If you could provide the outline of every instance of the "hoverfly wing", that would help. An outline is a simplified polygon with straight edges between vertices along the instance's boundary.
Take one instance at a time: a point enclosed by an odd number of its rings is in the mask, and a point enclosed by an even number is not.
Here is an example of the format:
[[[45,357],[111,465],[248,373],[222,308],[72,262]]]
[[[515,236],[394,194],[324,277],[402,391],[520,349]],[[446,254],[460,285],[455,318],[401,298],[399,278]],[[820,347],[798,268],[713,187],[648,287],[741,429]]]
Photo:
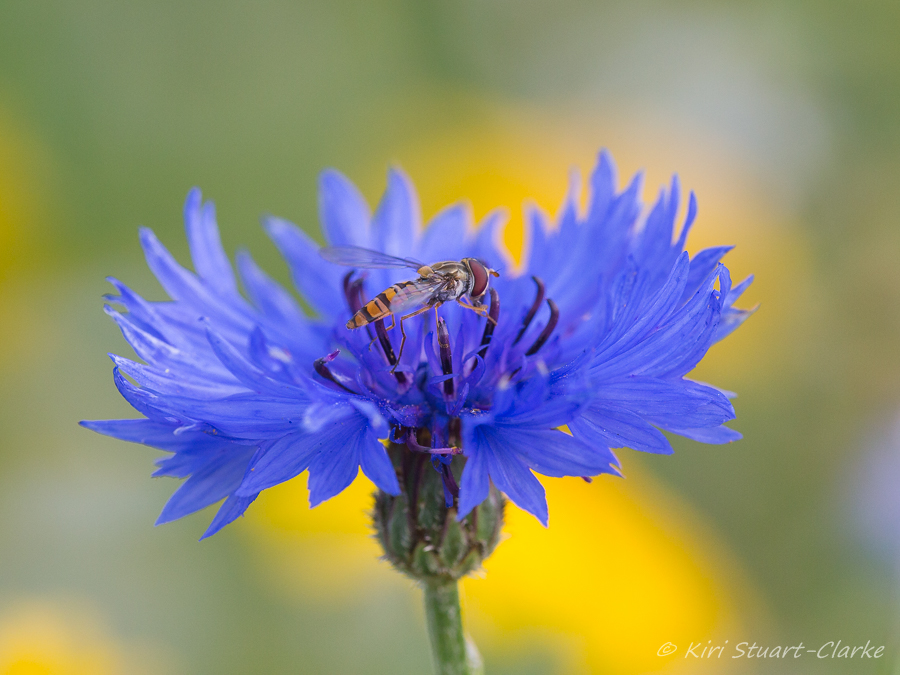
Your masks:
[[[440,298],[444,283],[440,278],[427,278],[395,284],[378,296],[388,307],[390,312],[401,317],[406,314],[427,306],[433,306]]]
[[[400,268],[418,269],[423,266],[420,262],[410,259],[394,257],[377,251],[355,246],[332,246],[319,249],[320,256],[331,263],[352,267],[375,269]]]

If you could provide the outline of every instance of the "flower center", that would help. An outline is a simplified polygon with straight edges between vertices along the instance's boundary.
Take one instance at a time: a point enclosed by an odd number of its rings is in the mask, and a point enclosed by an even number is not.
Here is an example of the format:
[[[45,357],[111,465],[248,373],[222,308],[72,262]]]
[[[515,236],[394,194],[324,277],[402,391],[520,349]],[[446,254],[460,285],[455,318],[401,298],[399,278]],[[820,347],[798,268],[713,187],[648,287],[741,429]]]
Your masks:
[[[470,356],[460,368],[461,372],[455,372],[450,332],[443,317],[438,317],[436,327],[437,357],[442,375],[432,380],[420,364],[415,374],[392,370],[399,385],[399,395],[405,395],[411,383],[416,382],[433,407],[437,401],[426,390],[436,382],[447,409],[422,410],[419,426],[394,425],[389,436],[392,442],[406,447],[413,456],[431,455],[433,467],[440,474],[448,508],[458,496],[459,488],[451,470],[452,456],[461,453],[462,435],[460,413],[466,401],[456,399],[468,398],[470,391],[475,389],[488,368],[484,360],[490,348],[503,349],[503,344],[494,345],[495,332],[500,316],[500,297],[496,288],[489,288],[490,304],[480,343],[474,357]],[[536,287],[534,301],[525,314],[514,339],[506,344],[506,350],[515,347],[527,333],[541,306],[546,301],[550,314],[546,324],[523,356],[530,357],[538,353],[550,339],[558,324],[560,310],[553,300],[545,297],[545,284],[538,276],[532,276]],[[334,363],[340,351],[336,350],[314,362],[314,371],[325,380],[344,391],[356,396],[366,396],[365,391],[357,392],[358,382],[345,374]],[[377,342],[385,360],[393,370],[399,362],[382,318],[365,324],[370,349]],[[349,309],[354,314],[366,305],[365,276],[352,271],[343,277],[343,291]],[[510,372],[496,374],[501,381],[513,379],[522,369],[521,355],[516,360],[520,365]],[[506,357],[492,360],[491,368],[505,369]],[[485,401],[478,404],[484,409]]]

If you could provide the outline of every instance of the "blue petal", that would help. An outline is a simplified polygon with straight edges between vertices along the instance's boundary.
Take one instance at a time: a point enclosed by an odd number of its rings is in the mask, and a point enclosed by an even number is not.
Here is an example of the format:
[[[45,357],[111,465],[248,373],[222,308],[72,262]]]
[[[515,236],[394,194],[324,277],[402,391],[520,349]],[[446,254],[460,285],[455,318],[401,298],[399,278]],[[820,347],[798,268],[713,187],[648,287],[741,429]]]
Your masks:
[[[236,282],[232,268],[222,246],[213,203],[209,202],[201,206],[201,196],[199,188],[194,188],[189,193],[185,203],[184,212],[186,231],[194,267],[201,279],[213,289],[220,293],[234,297],[237,293]]]
[[[199,360],[196,355],[186,353],[137,325],[127,316],[122,314],[108,306],[104,306],[104,312],[114,320],[122,332],[124,337],[140,358],[149,363],[153,363],[179,371],[183,369],[193,369]]]
[[[629,303],[635,311],[640,309],[640,314],[630,327],[628,320],[620,320],[619,325],[629,327],[619,338],[615,331],[605,342],[610,342],[615,338],[614,342],[605,349],[601,347],[596,357],[598,361],[614,351],[621,351],[630,348],[646,337],[649,333],[665,323],[679,304],[681,294],[688,277],[689,258],[687,253],[683,253],[677,260],[665,283],[654,296],[649,306],[644,307],[638,302]]]
[[[708,348],[718,324],[719,304],[712,289],[716,278],[713,274],[695,295],[691,301],[669,319],[667,323],[632,348],[605,360],[599,359],[592,367],[592,374],[599,379],[607,379],[630,374],[642,374],[660,376],[678,376],[688,372]]]
[[[358,246],[372,248],[369,232],[369,210],[365,201],[353,183],[336,170],[330,169],[322,172],[319,181],[319,212],[326,240],[333,246]]]
[[[400,489],[395,470],[384,446],[372,434],[367,434],[362,440],[360,453],[361,459],[361,467],[366,476],[378,487],[385,492],[392,495],[400,495]]]
[[[318,453],[321,446],[321,439],[306,432],[298,432],[280,438],[259,456],[248,470],[235,494],[239,496],[251,496],[295,477],[307,469],[314,456]]]
[[[664,269],[668,266],[670,250],[672,246],[673,228],[678,206],[679,196],[678,192],[679,188],[677,176],[674,176],[668,198],[664,190],[660,192],[658,199],[646,220],[643,229],[640,234],[636,256],[643,266],[655,269]]]
[[[507,443],[504,434],[507,430],[500,431],[488,425],[463,428],[463,444],[469,461],[463,471],[460,499],[460,515],[464,515],[487,496],[487,491],[484,487],[485,478],[480,475],[484,470],[482,463],[486,463],[487,472],[496,487],[503,492],[517,505],[537,517],[540,522],[546,526],[548,519],[547,505],[543,487],[520,458],[511,445]],[[474,481],[474,492],[471,496],[463,493],[463,487],[468,485],[466,474],[473,460],[477,462],[473,476],[468,481]]]
[[[370,432],[373,433],[375,438],[388,438],[389,430],[387,423],[381,414],[377,406],[370,402],[359,398],[351,398],[349,401],[350,405],[354,408],[366,419]]]
[[[420,215],[417,197],[409,179],[403,172],[393,167],[388,174],[388,184],[385,192],[372,220],[372,248],[390,255],[406,258],[412,254],[415,241],[420,229]]]
[[[559,430],[520,430],[509,428],[487,428],[480,431],[489,439],[493,447],[505,447],[514,452],[532,469],[541,474],[554,477],[573,476],[590,476],[612,472],[610,465],[616,463],[616,458],[606,446],[591,446]]]
[[[221,398],[247,390],[236,382],[225,383],[212,377],[205,379],[201,377],[187,377],[184,371],[180,373],[167,368],[163,370],[141,364],[116,355],[109,355],[118,368],[134,379],[143,387],[148,388],[160,394],[176,396],[185,396],[203,399],[210,399]]]
[[[80,421],[80,425],[98,433],[130,442],[142,444],[169,452],[180,452],[190,449],[195,449],[199,445],[207,444],[211,447],[220,447],[229,443],[228,441],[201,433],[191,433],[181,434],[175,433],[179,426],[178,424],[160,422],[148,419],[126,419],[122,420]]]
[[[149,302],[133,291],[123,283],[114,277],[107,277],[107,281],[115,287],[121,296],[115,298],[106,296],[108,300],[124,305],[128,310],[130,322],[143,331],[151,334],[156,339],[172,344],[173,335],[165,331],[164,320]]]
[[[308,322],[291,295],[280,285],[273,280],[259,268],[249,253],[245,251],[239,251],[237,255],[237,264],[241,279],[253,304],[265,315],[277,324],[281,324],[285,328],[304,331]]]
[[[428,224],[418,245],[415,257],[427,264],[442,260],[461,260],[464,256],[464,239],[466,235],[470,218],[469,210],[465,205],[457,204],[445,209],[437,214]]]
[[[757,311],[758,306],[745,310],[733,308],[729,308],[724,311],[720,322],[715,333],[714,342],[720,341],[736,330],[745,321]]]
[[[677,243],[674,249],[679,252],[684,250],[687,237],[696,218],[698,207],[695,193],[692,190],[689,194],[688,207],[684,223]]]
[[[511,266],[511,258],[505,253],[505,249],[501,243],[502,227],[508,219],[508,215],[505,210],[498,209],[488,214],[481,223],[475,233],[474,239],[469,248],[472,252],[472,257],[476,257],[495,269],[504,271]]]
[[[257,448],[236,446],[233,451],[215,453],[205,466],[188,478],[166,503],[156,523],[157,525],[172,521],[204,508],[228,496],[240,485],[249,461]]]
[[[166,423],[182,423],[183,418],[176,416],[165,411],[165,403],[161,397],[148,390],[136,387],[126,380],[116,366],[113,372],[115,386],[126,401],[140,413],[155,421]]]
[[[742,439],[742,434],[724,426],[714,428],[686,429],[671,429],[672,432],[700,442],[711,444],[724,444]]]
[[[211,328],[207,328],[207,334],[209,342],[216,355],[225,367],[247,388],[262,393],[274,396],[297,398],[298,402],[309,402],[309,395],[304,389],[271,378],[252,364],[239,352],[220,335]]]
[[[264,227],[284,258],[288,261],[294,285],[308,302],[322,315],[331,316],[339,312],[349,313],[341,290],[342,286],[341,279],[347,274],[347,270],[324,260],[319,254],[319,246],[297,226],[287,221],[276,218],[267,218],[264,223]]]
[[[506,453],[499,449],[489,448],[482,445],[481,450],[487,457],[489,474],[496,487],[518,506],[533,515],[546,527],[548,523],[548,510],[544,488],[523,462],[512,453]]]
[[[127,382],[116,367],[113,374],[116,386],[129,403],[145,416],[162,421],[190,421],[207,423],[229,437],[249,439],[277,438],[297,430],[302,418],[303,410],[297,400],[251,394],[211,400],[195,399],[172,396],[163,396],[149,389],[136,387]]]
[[[175,433],[175,437],[183,440],[183,446],[171,449],[176,453],[170,456],[159,458],[154,462],[158,469],[152,473],[153,477],[165,476],[179,478],[186,478],[202,469],[210,458],[220,452],[240,451],[256,444],[251,442],[242,445],[203,431],[194,430],[182,431],[185,427],[180,427]]]
[[[724,255],[734,248],[733,246],[721,246],[717,247],[704,249],[699,252],[691,259],[689,276],[683,292],[682,303],[688,301],[704,281],[716,268],[719,262]]]
[[[600,384],[593,393],[596,399],[634,412],[649,422],[667,429],[675,428],[714,427],[734,418],[734,409],[727,397],[718,390],[698,383],[682,380],[663,380],[658,378],[631,377]]]
[[[657,454],[672,454],[673,450],[668,440],[660,431],[645,421],[638,415],[626,409],[595,402],[581,412],[581,416],[568,424],[574,436],[589,444],[612,448],[629,447],[635,450]]]
[[[211,536],[243,514],[249,506],[256,498],[257,495],[246,497],[238,497],[233,495],[228,497],[219,509],[215,517],[208,528],[202,536],[201,541]]]
[[[150,229],[141,227],[140,234],[140,239],[148,265],[168,295],[175,300],[182,300],[188,302],[210,299],[208,292],[204,289],[197,277],[179,265]]]
[[[459,511],[456,519],[461,520],[488,497],[490,486],[486,453],[481,452],[469,443],[465,442],[467,460],[462,473],[458,506]]]
[[[341,492],[350,485],[357,476],[360,462],[360,436],[365,433],[361,427],[356,430],[343,434],[331,440],[315,458],[309,468],[309,506],[314,507]]]
[[[616,169],[614,161],[608,150],[602,149],[599,154],[597,164],[590,178],[591,198],[587,217],[589,221],[594,221],[604,217],[608,210],[615,195],[617,182]]]

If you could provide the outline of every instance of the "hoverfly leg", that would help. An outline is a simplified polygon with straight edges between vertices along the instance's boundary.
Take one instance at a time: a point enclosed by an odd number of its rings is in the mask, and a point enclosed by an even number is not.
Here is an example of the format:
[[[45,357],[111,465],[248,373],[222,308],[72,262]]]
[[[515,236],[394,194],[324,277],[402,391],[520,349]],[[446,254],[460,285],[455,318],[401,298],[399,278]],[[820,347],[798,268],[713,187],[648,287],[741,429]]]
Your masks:
[[[487,309],[483,307],[479,306],[475,306],[463,301],[463,297],[457,300],[459,305],[465,308],[475,312],[480,316],[482,316],[495,325],[496,325],[496,321],[490,316]]]
[[[396,362],[389,372],[394,373],[401,360],[407,335],[406,335],[403,323],[405,320],[416,316],[425,312],[432,307],[429,304],[411,313],[400,317],[399,320],[399,325],[401,333],[401,341],[397,355]],[[394,315],[392,315],[392,322],[394,318]]]

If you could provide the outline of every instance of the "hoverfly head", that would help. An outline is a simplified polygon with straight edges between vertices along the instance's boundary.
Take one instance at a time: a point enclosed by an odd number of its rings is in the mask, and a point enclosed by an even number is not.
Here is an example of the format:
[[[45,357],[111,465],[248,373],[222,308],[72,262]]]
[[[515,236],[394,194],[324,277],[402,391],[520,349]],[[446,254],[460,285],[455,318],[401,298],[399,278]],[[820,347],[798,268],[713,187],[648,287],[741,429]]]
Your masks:
[[[470,274],[470,282],[469,295],[474,300],[482,298],[488,290],[490,276],[500,276],[496,271],[488,267],[478,259],[472,258],[465,258],[463,261],[467,268]]]

